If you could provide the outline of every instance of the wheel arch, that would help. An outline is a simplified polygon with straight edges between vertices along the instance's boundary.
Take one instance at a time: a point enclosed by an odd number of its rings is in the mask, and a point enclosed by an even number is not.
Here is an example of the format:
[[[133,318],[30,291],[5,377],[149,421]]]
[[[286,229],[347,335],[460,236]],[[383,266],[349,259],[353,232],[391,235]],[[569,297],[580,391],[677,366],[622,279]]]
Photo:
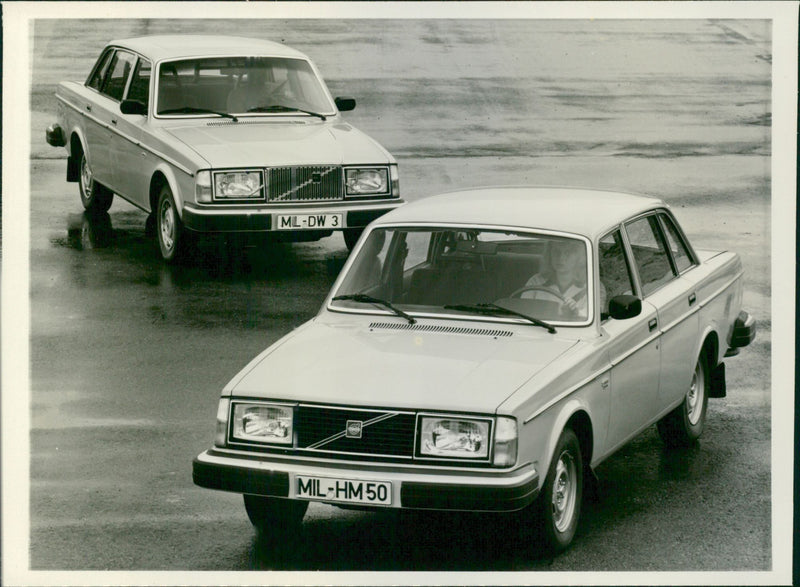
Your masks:
[[[150,206],[150,212],[154,212],[158,204],[158,200],[162,187],[166,185],[172,193],[178,214],[182,217],[182,199],[174,176],[168,168],[159,167],[154,171],[150,182],[148,199]]]
[[[80,174],[80,160],[81,154],[85,152],[84,142],[84,138],[79,128],[74,128],[70,134],[69,139],[66,144],[68,154],[67,165],[67,176],[66,178],[68,182],[78,182]]]
[[[591,417],[585,407],[578,400],[573,400],[564,406],[554,423],[548,443],[546,454],[548,458],[546,463],[541,466],[543,472],[547,471],[553,458],[558,440],[565,428],[571,428],[577,437],[580,445],[582,459],[584,467],[589,467],[594,449],[594,429]]]
[[[75,128],[70,134],[70,138],[68,142],[69,148],[69,155],[72,157],[76,157],[80,153],[84,152],[84,138],[79,128]]]
[[[720,353],[719,335],[715,330],[709,327],[703,334],[701,344],[697,354],[699,358],[704,357],[706,362],[706,366],[709,370],[713,370],[721,360]]]

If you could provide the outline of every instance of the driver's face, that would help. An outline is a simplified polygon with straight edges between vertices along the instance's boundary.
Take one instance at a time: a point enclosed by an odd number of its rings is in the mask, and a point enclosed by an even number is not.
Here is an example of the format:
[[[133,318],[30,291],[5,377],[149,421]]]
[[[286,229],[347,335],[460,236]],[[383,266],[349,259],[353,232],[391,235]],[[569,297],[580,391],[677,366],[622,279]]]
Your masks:
[[[571,243],[554,243],[551,253],[551,261],[553,268],[556,272],[566,272],[576,269],[579,261],[580,253],[579,245]]]

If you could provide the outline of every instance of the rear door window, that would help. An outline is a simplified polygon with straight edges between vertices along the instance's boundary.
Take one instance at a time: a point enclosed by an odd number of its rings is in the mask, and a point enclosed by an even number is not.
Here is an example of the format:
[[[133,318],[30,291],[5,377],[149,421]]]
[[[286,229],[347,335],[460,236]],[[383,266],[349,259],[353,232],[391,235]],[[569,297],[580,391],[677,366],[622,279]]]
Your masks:
[[[101,93],[118,102],[122,100],[128,79],[135,61],[135,56],[129,52],[117,50],[111,62],[110,69],[101,89]]]
[[[87,86],[96,90],[100,91],[108,71],[111,60],[114,54],[114,50],[109,49],[99,59],[87,83]]]
[[[643,292],[645,296],[655,291],[676,277],[673,271],[656,215],[650,215],[625,224],[625,226]]]
[[[682,273],[694,265],[688,249],[672,219],[667,214],[659,214],[664,227],[670,250],[678,272]]]

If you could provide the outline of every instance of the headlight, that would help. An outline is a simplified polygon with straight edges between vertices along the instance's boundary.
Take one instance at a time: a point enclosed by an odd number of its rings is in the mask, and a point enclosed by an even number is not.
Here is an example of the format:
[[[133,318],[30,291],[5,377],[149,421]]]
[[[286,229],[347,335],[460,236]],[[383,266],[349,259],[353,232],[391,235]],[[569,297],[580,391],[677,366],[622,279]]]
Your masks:
[[[488,458],[490,421],[445,417],[422,417],[420,429],[420,454],[428,456],[453,457],[461,458],[484,459]]]
[[[516,420],[509,417],[498,417],[496,422],[495,433],[495,439],[493,457],[493,464],[496,466],[511,466],[515,464],[517,457],[517,442],[518,434]]]
[[[346,196],[373,195],[389,195],[389,181],[387,168],[351,168],[345,170]]]
[[[233,440],[252,442],[288,445],[293,444],[293,406],[255,403],[243,403],[233,402],[231,435]]]
[[[218,200],[233,199],[263,199],[263,173],[259,170],[241,171],[217,172],[213,173],[214,181],[214,198]]]

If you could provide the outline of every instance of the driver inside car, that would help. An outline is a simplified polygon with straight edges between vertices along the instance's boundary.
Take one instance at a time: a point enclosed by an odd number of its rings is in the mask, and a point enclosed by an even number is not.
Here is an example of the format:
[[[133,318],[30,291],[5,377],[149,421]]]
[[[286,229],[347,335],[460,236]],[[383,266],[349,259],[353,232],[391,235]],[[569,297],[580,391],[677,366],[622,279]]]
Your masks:
[[[558,302],[558,317],[571,319],[587,317],[587,300],[585,246],[579,241],[567,239],[560,239],[549,242],[542,269],[531,277],[522,289],[521,298],[553,302]]]

